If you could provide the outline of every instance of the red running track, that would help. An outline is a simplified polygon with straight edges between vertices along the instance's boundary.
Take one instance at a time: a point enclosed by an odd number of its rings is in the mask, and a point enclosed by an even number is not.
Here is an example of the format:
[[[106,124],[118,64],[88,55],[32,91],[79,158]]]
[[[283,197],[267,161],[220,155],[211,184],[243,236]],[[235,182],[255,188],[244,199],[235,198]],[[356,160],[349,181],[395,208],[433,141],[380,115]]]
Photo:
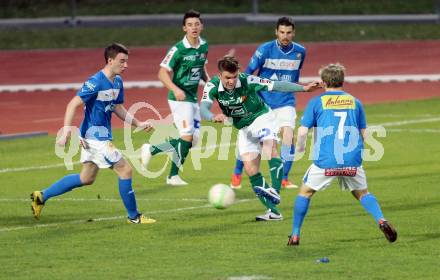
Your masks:
[[[440,41],[410,41],[406,42],[320,43],[305,43],[308,53],[302,74],[304,76],[316,76],[320,66],[333,62],[339,62],[345,65],[349,75],[440,74]],[[46,83],[65,83],[82,82],[101,68],[105,62],[101,49],[81,49],[74,50],[1,51],[0,56],[0,85]],[[65,106],[75,93],[74,91],[53,91],[49,92],[34,92],[0,93],[0,109],[2,113],[0,120],[0,134],[18,133],[44,130],[54,134],[62,125]],[[382,102],[394,102],[404,100],[440,97],[440,82],[430,82],[426,83],[407,83],[347,84],[346,89],[367,104]],[[157,80],[156,75],[160,62],[168,48],[132,48],[129,63],[129,69],[124,76],[125,81],[144,80]],[[156,107],[164,117],[169,114],[165,89],[131,89],[126,91],[126,108],[136,102],[145,101]],[[245,67],[257,45],[223,45],[210,47],[208,68],[211,74],[216,74],[215,62],[231,48],[235,48],[237,56]],[[310,96],[309,94],[298,94],[298,108],[303,108]],[[137,117],[144,118],[152,118],[152,113],[143,112]],[[77,112],[77,123],[82,118],[81,113]],[[120,126],[121,122],[115,122],[116,127]]]
[[[0,122],[0,134],[21,133],[35,131],[47,131],[52,134],[62,127],[65,107],[68,102],[73,96],[74,92],[51,91],[50,92],[1,93],[0,109],[2,116]],[[423,99],[435,97],[440,97],[440,83],[429,82],[431,83],[392,83],[370,84],[347,84],[346,90],[353,94],[366,104],[389,102],[394,102],[402,100],[417,99]],[[140,102],[147,102],[155,107],[164,118],[170,113],[166,99],[166,91],[162,89],[132,89],[127,91],[125,104],[128,109],[133,103]],[[301,93],[297,94],[298,108],[302,109],[311,96],[319,94],[318,92],[312,94],[306,93]],[[155,118],[155,116],[151,111],[143,110],[136,116],[141,119]],[[78,110],[75,121],[78,126],[83,116]],[[114,127],[121,127],[123,124],[114,117]]]

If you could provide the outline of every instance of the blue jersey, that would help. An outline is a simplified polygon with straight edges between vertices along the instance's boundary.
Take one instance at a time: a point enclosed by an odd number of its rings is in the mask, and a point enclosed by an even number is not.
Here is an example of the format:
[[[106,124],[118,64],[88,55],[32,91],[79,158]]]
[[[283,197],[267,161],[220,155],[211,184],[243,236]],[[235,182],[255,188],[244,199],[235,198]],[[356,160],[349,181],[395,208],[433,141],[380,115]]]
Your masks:
[[[257,70],[256,76],[273,80],[293,82],[298,82],[300,73],[306,54],[306,49],[299,44],[293,43],[289,46],[283,49],[279,44],[277,40],[272,40],[274,41],[267,42],[259,46],[252,57],[246,70],[246,73],[252,74]],[[264,102],[274,109],[286,106],[294,106],[296,105],[294,93],[288,94],[274,91],[270,92],[261,90],[260,95]]]
[[[360,130],[366,128],[366,119],[364,110],[360,101],[351,95],[342,91],[329,91],[310,100],[305,110],[301,121],[301,125],[308,128],[314,127],[315,131],[314,138],[315,142],[313,148],[313,157],[315,165],[321,168],[358,167],[362,164],[362,159],[363,141]]]
[[[111,119],[115,104],[122,104],[124,101],[123,79],[118,75],[115,77],[113,82],[108,79],[102,71],[99,71],[85,82],[77,94],[85,104],[84,113],[84,119],[81,125],[80,131],[81,137],[88,139],[92,139],[101,141],[112,140]]]

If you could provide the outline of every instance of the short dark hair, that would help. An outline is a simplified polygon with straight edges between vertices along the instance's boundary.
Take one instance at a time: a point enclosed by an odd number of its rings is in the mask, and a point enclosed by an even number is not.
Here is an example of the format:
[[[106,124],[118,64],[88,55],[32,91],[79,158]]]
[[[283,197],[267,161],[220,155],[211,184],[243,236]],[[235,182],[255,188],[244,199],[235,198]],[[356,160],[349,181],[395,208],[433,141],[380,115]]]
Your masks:
[[[184,14],[183,21],[183,25],[184,27],[186,23],[186,19],[189,18],[197,18],[202,22],[201,18],[200,17],[200,12],[199,12],[195,10],[191,9],[189,10]]]
[[[123,53],[128,55],[129,53],[128,49],[123,45],[119,43],[112,43],[112,44],[106,47],[104,53],[105,63],[107,63],[109,58],[110,58],[114,59],[119,53]]]
[[[329,64],[320,68],[319,72],[321,79],[325,84],[327,88],[338,88],[343,86],[345,74],[345,68],[342,64],[338,63],[333,63],[335,64]]]
[[[226,71],[232,73],[234,73],[240,69],[240,65],[237,59],[233,56],[227,56],[229,55],[225,56],[218,61],[218,70],[221,72]]]
[[[292,29],[295,29],[295,24],[292,18],[290,17],[282,17],[278,19],[276,27],[278,29],[280,25],[287,26],[292,26]]]

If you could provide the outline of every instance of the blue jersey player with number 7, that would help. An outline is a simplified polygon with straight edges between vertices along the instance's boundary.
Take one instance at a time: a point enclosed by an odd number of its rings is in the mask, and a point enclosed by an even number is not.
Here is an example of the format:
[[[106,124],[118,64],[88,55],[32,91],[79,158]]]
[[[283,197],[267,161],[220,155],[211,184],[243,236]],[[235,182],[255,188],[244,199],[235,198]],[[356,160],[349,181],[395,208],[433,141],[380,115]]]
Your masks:
[[[311,99],[306,108],[298,131],[297,152],[304,152],[309,128],[314,128],[315,138],[313,150],[313,163],[306,172],[303,179],[303,183],[295,200],[292,233],[286,245],[299,245],[300,230],[309,207],[310,200],[315,193],[328,187],[336,177],[342,189],[349,189],[353,195],[361,204],[366,211],[371,214],[388,241],[393,242],[397,240],[397,233],[393,226],[384,218],[380,205],[373,194],[368,192],[365,172],[362,167],[362,156],[363,142],[366,136],[366,119],[364,110],[360,101],[351,95],[343,91],[343,85],[345,73],[345,68],[339,64],[329,64],[319,70],[325,93]]]

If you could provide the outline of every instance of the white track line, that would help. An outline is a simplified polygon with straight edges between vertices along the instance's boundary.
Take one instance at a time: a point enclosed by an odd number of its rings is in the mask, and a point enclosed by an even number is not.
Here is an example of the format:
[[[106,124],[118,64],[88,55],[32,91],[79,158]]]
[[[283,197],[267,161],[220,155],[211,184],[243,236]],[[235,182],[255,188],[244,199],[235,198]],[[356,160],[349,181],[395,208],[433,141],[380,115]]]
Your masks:
[[[399,82],[433,82],[440,81],[440,74],[407,74],[405,75],[374,75],[352,76],[346,76],[345,81],[349,83],[376,83]],[[49,84],[39,84],[5,85],[0,85],[0,92],[14,92],[37,91],[47,91],[58,90],[62,91],[69,90],[77,90],[82,87],[82,83],[53,83]],[[124,89],[141,88],[163,88],[163,84],[159,81],[153,80],[155,81],[128,81],[124,82]],[[309,77],[302,77],[299,81],[304,83],[319,80],[319,77],[315,76],[311,76]]]
[[[410,124],[424,123],[431,122],[435,122],[440,121],[440,117],[436,117],[434,118],[416,119],[412,120],[400,121],[392,122],[388,122],[379,124],[377,125],[387,127],[400,126]]]
[[[53,83],[49,84],[32,84],[10,85],[0,85],[0,92],[12,92],[33,91],[45,91],[58,90],[62,91],[71,90],[77,90],[81,88],[83,84],[81,83]],[[163,88],[163,84],[159,81],[128,81],[124,82],[124,89],[139,88]]]
[[[88,220],[83,219],[60,223],[39,224],[28,226],[23,226],[0,228],[0,232],[8,232],[21,230],[30,229],[44,228],[61,226],[65,225],[80,224],[90,222],[98,222],[125,219],[128,217],[124,216],[114,216],[112,217],[104,217],[88,219]],[[152,211],[148,212],[148,215],[154,214],[167,213],[185,211],[206,208],[211,208],[214,206],[207,204],[203,205],[190,207],[179,208],[164,210],[160,210]],[[255,199],[243,199],[236,201],[236,204],[241,203],[257,200]]]
[[[390,128],[385,131],[390,132],[394,132],[417,133],[440,133],[440,129],[396,129]]]

